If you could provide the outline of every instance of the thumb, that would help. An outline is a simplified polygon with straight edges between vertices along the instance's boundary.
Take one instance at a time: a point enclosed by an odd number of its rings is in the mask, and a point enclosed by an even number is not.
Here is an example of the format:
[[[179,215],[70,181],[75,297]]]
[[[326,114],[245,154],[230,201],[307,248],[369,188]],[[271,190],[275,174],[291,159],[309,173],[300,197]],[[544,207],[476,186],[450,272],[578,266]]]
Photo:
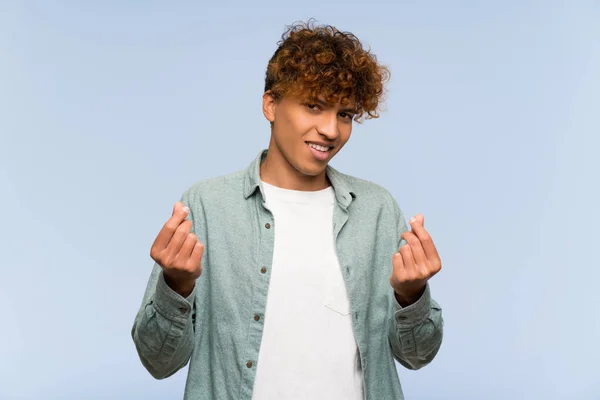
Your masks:
[[[409,219],[410,226],[414,228],[414,224],[424,226],[424,216],[421,214],[416,214],[416,215]]]
[[[179,201],[177,202],[176,202],[173,208],[172,216],[175,217],[179,217],[182,221],[186,217],[189,212],[189,209],[183,202]]]

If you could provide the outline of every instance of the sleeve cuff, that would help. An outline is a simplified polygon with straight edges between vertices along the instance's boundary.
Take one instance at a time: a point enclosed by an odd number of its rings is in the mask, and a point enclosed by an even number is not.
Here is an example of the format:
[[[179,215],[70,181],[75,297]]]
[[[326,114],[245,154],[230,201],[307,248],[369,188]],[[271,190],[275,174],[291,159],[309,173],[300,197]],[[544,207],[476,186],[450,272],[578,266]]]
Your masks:
[[[394,319],[399,326],[410,327],[419,324],[424,320],[429,317],[431,304],[431,297],[429,284],[427,284],[425,290],[419,299],[414,303],[406,307],[402,307],[398,302],[395,296],[392,294],[394,305]]]
[[[196,290],[195,286],[190,295],[186,298],[183,297],[169,287],[164,278],[162,270],[158,278],[154,300],[155,306],[160,313],[171,320],[187,320],[192,310],[195,298]]]

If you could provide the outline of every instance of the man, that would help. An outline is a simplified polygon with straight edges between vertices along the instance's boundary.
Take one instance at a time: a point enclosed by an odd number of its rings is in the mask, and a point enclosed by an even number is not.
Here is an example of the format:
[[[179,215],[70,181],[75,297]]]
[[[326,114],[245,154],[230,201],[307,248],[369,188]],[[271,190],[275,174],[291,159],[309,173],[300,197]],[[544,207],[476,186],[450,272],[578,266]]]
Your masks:
[[[441,269],[441,260],[419,214],[410,220],[410,231],[400,209],[388,191],[375,184],[340,173],[328,164],[350,138],[353,120],[376,117],[388,72],[361,44],[355,36],[330,26],[314,26],[309,23],[292,26],[284,35],[267,68],[262,112],[271,125],[270,143],[244,171],[199,182],[186,191],[151,247],[151,257],[156,260],[143,301],[131,332],[143,366],[158,380],[170,376],[189,363],[185,399],[403,399],[394,359],[410,370],[421,368],[432,360],[441,346],[443,323],[440,306],[431,298],[428,280]]]

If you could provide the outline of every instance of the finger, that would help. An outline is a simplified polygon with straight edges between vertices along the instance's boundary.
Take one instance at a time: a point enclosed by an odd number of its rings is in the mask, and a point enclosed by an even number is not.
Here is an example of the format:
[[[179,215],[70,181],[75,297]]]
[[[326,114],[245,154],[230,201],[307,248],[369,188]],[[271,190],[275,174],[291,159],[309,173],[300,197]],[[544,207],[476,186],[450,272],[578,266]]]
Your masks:
[[[424,217],[418,213],[417,215],[409,220],[409,223],[412,229],[412,232],[418,237],[425,254],[425,255],[430,262],[435,262],[439,261],[439,255],[431,237],[424,227]]]
[[[405,269],[403,258],[399,250],[398,252],[394,253],[393,257],[392,258],[393,270],[397,270],[404,271]]]
[[[183,260],[186,264],[190,257],[195,245],[198,241],[195,233],[191,232],[187,234],[187,235],[181,248],[177,254],[177,258]]]
[[[427,258],[421,243],[418,237],[414,233],[410,232],[405,232],[401,235],[409,245],[411,249],[413,257],[417,266],[422,267],[427,265]]]
[[[404,267],[405,265],[405,270],[408,272],[415,271],[415,262],[410,245],[405,245],[400,248],[400,252],[402,256]]]
[[[191,232],[192,225],[191,221],[185,219],[179,226],[173,235],[166,249],[167,253],[176,256],[179,252],[186,239],[187,235]]]
[[[204,250],[204,246],[201,242],[197,241],[194,247],[190,257],[188,261],[189,262],[191,267],[196,268],[201,265],[201,261]]]
[[[164,250],[168,245],[177,229],[181,223],[187,216],[189,212],[189,208],[181,202],[176,202],[173,209],[172,215],[169,219],[164,225],[154,242],[152,247],[159,251]]]

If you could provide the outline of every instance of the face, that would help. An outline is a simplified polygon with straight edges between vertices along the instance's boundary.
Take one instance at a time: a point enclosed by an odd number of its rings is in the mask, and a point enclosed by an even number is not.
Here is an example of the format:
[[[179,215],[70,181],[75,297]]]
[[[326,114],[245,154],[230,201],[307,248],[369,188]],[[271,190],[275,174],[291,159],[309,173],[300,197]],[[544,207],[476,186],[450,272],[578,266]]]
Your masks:
[[[342,148],[350,138],[354,114],[354,104],[343,105],[339,104],[328,104],[322,99],[308,101],[298,98],[284,96],[276,101],[269,93],[265,93],[263,97],[263,112],[265,116],[273,125],[269,152],[279,152],[278,156],[298,172],[306,176],[316,176],[323,174],[328,163]]]

